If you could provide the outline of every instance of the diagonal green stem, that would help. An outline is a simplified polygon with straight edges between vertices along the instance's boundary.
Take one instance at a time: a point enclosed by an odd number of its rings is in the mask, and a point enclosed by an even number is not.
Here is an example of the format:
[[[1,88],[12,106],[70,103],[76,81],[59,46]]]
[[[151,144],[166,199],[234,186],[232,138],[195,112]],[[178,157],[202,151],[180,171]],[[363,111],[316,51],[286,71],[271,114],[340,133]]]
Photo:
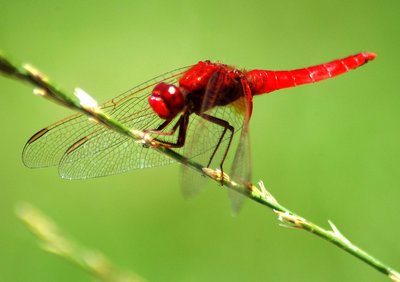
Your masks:
[[[110,129],[142,142],[146,145],[155,150],[174,159],[182,164],[191,168],[204,175],[204,173],[212,179],[237,192],[242,194],[259,203],[270,208],[278,215],[278,219],[285,225],[305,230],[310,232],[332,243],[366,263],[387,276],[393,281],[400,282],[400,274],[385,264],[350,242],[347,238],[343,236],[335,226],[330,222],[332,230],[325,229],[312,222],[307,220],[292,212],[281,204],[264,188],[261,183],[258,187],[250,183],[241,183],[232,179],[226,174],[216,170],[203,168],[200,164],[188,159],[172,150],[158,145],[150,138],[141,132],[128,128],[121,123],[105,114],[100,109],[82,106],[80,102],[50,82],[45,76],[35,69],[30,66],[19,66],[11,61],[4,55],[0,52],[0,72],[8,76],[27,82],[37,88],[43,96],[57,103],[89,116]]]
[[[16,212],[19,218],[30,230],[37,238],[40,246],[48,252],[61,257],[89,273],[99,281],[108,282],[144,282],[145,280],[132,272],[121,270],[111,263],[108,258],[97,250],[88,249],[75,242],[64,233],[59,228],[54,222],[39,210],[33,206],[27,203],[22,203],[18,205]]]

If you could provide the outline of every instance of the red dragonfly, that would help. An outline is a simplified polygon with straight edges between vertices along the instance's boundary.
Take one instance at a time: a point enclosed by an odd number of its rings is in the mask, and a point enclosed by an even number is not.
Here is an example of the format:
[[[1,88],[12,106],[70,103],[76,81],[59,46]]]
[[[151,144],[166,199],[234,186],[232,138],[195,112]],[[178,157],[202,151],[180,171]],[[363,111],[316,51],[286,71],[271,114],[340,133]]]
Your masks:
[[[229,152],[234,143],[233,136],[238,136],[236,153],[231,157],[232,167],[231,176],[250,181],[249,122],[252,112],[253,96],[272,92],[276,90],[315,82],[336,76],[358,67],[375,58],[373,53],[363,52],[349,57],[310,67],[288,71],[255,70],[245,71],[224,64],[201,61],[192,66],[181,68],[164,74],[142,84],[101,105],[101,109],[130,128],[146,132],[161,146],[171,148],[189,158],[202,160],[204,167],[218,167],[222,172],[225,161],[229,158]],[[165,165],[175,161],[155,151],[140,145],[125,136],[92,122],[85,115],[75,114],[45,128],[36,133],[28,140],[23,152],[23,160],[26,166],[34,168],[58,165],[61,177],[69,179],[80,179],[97,177],[120,173],[135,169]],[[234,133],[241,131],[240,136]]]

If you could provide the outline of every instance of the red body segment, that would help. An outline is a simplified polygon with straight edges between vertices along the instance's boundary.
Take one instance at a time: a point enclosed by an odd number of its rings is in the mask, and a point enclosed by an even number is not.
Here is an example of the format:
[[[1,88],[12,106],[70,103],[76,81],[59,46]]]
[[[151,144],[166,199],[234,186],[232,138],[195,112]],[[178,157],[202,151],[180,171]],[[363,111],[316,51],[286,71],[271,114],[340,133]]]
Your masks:
[[[186,72],[179,81],[179,86],[183,88],[187,92],[193,92],[205,89],[213,73],[220,69],[220,64],[211,63],[210,61],[200,61]]]
[[[327,63],[305,68],[288,71],[255,70],[253,70],[245,73],[246,77],[249,82],[251,90],[253,95],[268,93],[277,90],[296,86],[309,83],[313,83],[322,80],[334,77],[361,66],[377,56],[373,53],[364,52],[341,59],[335,60]]]
[[[178,114],[182,113],[189,116],[193,113],[200,115],[217,106],[224,106],[232,103],[241,97],[245,97],[249,108],[247,112],[249,117],[251,115],[252,101],[252,96],[271,92],[277,90],[315,82],[334,77],[356,68],[375,58],[376,54],[365,52],[322,64],[304,68],[293,70],[274,71],[270,70],[253,70],[246,72],[236,68],[220,63],[213,63],[209,61],[201,61],[185,72],[179,80],[179,87],[162,82],[155,87],[149,100],[149,102],[155,113],[161,118],[168,120],[175,118]],[[173,86],[178,95],[172,95],[168,92]],[[179,103],[172,101],[179,96]]]

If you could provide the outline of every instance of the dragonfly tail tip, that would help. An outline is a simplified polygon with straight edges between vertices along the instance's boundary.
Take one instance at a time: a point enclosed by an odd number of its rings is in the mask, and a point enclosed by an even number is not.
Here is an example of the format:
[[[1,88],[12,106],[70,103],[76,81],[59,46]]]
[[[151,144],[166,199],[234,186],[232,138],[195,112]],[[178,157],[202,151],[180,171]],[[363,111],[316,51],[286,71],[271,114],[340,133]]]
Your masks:
[[[364,56],[365,56],[367,61],[370,61],[375,59],[377,55],[378,54],[376,54],[372,52],[364,52]]]

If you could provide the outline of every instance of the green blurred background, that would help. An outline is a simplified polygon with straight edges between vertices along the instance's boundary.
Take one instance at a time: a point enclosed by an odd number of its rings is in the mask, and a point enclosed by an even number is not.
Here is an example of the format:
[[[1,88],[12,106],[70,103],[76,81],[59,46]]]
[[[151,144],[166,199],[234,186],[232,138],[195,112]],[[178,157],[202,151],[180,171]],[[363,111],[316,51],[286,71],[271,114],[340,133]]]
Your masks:
[[[361,51],[373,51],[379,55],[376,60],[362,68],[332,80],[256,97],[252,121],[253,181],[263,180],[268,189],[287,207],[326,227],[331,219],[349,239],[390,265],[400,268],[399,179],[400,171],[398,163],[400,155],[398,72],[399,65],[400,5],[398,1],[254,1],[82,1],[75,3],[48,1],[0,1],[0,48],[22,61],[31,63],[45,72],[65,89],[81,87],[103,102],[143,81],[169,70],[205,59],[217,60],[244,68],[284,69],[301,67],[324,62]],[[187,202],[179,194],[180,167],[174,165],[84,181],[67,181],[59,178],[56,169],[31,170],[23,166],[20,155],[25,142],[34,132],[72,112],[34,96],[30,87],[0,76],[1,111],[0,214],[0,281],[87,281],[93,279],[82,270],[38,249],[34,238],[14,216],[16,203],[27,201],[37,206],[49,215],[65,230],[84,245],[101,250],[117,265],[134,271],[151,281],[387,281],[386,277],[330,244],[305,232],[278,227],[276,216],[268,209],[248,200],[239,216],[231,217],[226,192],[210,181],[207,191]]]

